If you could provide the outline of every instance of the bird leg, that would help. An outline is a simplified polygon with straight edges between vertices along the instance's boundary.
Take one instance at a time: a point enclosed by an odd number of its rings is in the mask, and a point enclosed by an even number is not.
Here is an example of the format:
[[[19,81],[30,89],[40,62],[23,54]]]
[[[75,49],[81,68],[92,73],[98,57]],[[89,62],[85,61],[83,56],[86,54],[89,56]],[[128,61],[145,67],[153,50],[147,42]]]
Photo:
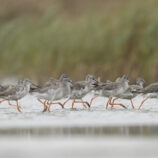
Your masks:
[[[148,100],[149,98],[148,97],[143,100],[138,108],[139,111],[140,109],[144,103],[144,102]]]
[[[72,109],[74,109],[74,104],[76,103],[76,99],[74,99],[72,103]]]
[[[133,103],[132,99],[130,99],[131,105],[133,109],[135,108]]]
[[[40,100],[42,99],[37,99],[40,103],[44,104],[45,103]]]
[[[48,102],[47,101],[48,107],[48,112],[50,112],[50,110],[51,104]]]
[[[46,104],[47,104],[47,103],[46,99],[43,103],[41,99],[37,99],[39,102],[43,104],[44,108],[42,112],[45,112],[47,109],[48,108]]]
[[[109,98],[106,105],[106,109],[108,109],[108,105],[111,103],[112,97],[109,97]]]
[[[5,99],[4,99],[0,101],[0,104],[5,101],[7,100]]]
[[[22,112],[20,108],[21,108],[18,103],[18,101],[16,101],[16,106],[18,111],[21,112]]]
[[[90,102],[90,105],[92,105],[92,103],[94,100],[95,99],[100,96],[97,95],[93,97]]]
[[[68,98],[63,104],[63,108],[65,105],[70,99]]]
[[[56,103],[51,102],[50,104],[58,104],[63,108],[64,108],[63,104],[60,102],[54,102]]]
[[[82,103],[84,107],[86,107],[85,104],[87,104],[89,108],[90,106],[90,104],[86,101],[80,100],[82,101],[76,101],[76,97],[75,97],[72,103],[72,110],[74,107],[74,103]]]
[[[126,106],[122,104],[118,103],[113,103],[120,98],[118,98],[118,96],[116,99],[115,97],[111,103],[111,100],[109,104],[110,104],[112,108],[114,105],[118,105],[124,108],[126,108]]]
[[[13,106],[17,106],[15,105],[10,103],[9,99],[8,101],[8,105]]]
[[[86,106],[84,101],[81,99],[82,100],[82,104],[84,108],[87,108],[87,106]],[[76,100],[75,103],[77,103]],[[88,105],[88,104],[87,103],[87,105]]]
[[[72,110],[74,108],[74,104],[76,100],[76,96],[73,100],[72,105]]]
[[[86,104],[84,103],[82,99],[81,99],[83,103],[82,104],[84,108],[87,108]],[[88,105],[88,104],[87,103],[87,105]]]
[[[112,98],[109,104],[111,105],[111,108],[113,108],[114,102],[120,98],[118,97],[114,98],[112,102]]]
[[[64,108],[63,104],[60,102],[53,102],[55,103],[51,102],[50,103],[48,102],[47,101],[48,107],[48,112],[50,112],[50,108],[52,104],[58,104],[63,108]]]
[[[48,112],[50,112],[50,110],[51,104],[48,102],[47,101],[48,107]]]
[[[111,104],[113,105],[111,106],[118,105],[126,109],[126,106],[122,104],[117,103],[113,103],[115,104]]]
[[[83,107],[86,108],[87,108],[86,104],[84,103],[82,103]]]
[[[75,101],[77,100],[73,101],[73,105],[75,103],[82,103],[85,108],[85,105],[83,104],[87,104],[90,109],[90,104],[86,101],[81,101],[83,100],[79,101]]]
[[[119,97],[116,98],[115,97],[111,103],[111,107],[113,107],[115,101],[119,99]],[[131,105],[133,109],[135,108],[133,102],[131,98],[130,102],[131,100]],[[123,105],[124,109],[125,107],[122,103],[121,107]],[[115,103],[115,105],[116,105],[116,104]],[[119,105],[120,105],[120,104],[119,103]]]
[[[43,112],[47,111],[48,107],[47,108],[48,101],[45,100],[43,104],[44,106],[44,108],[42,112]]]

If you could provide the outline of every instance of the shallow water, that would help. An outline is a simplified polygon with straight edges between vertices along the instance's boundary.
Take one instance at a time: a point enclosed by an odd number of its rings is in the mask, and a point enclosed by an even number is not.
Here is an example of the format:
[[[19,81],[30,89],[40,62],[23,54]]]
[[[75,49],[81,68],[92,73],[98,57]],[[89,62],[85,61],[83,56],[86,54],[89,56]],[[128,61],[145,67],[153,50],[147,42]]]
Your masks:
[[[117,106],[112,109],[110,108],[106,111],[105,106],[107,99],[103,98],[97,98],[90,109],[84,109],[81,104],[75,104],[75,109],[71,110],[71,102],[66,105],[65,109],[61,109],[59,105],[52,106],[51,113],[46,112],[42,113],[42,106],[33,96],[27,96],[19,102],[22,107],[22,113],[18,113],[15,107],[11,107],[4,103],[0,104],[0,157],[32,157],[35,155],[39,157],[50,157],[54,156],[59,157],[80,157],[81,153],[83,157],[103,157],[107,156],[118,157],[157,157],[158,155],[157,149],[158,145],[158,109],[157,100],[150,100],[146,102],[140,111],[136,109],[131,109],[129,100],[117,100],[127,106],[127,109]],[[135,105],[137,108],[143,98],[139,97],[133,100]],[[91,97],[90,95],[85,98],[85,100],[89,101]]]
[[[77,158],[83,157],[88,158],[93,158],[97,157],[102,158],[107,157],[134,158],[132,157],[146,158],[150,157],[151,158],[157,158],[158,153],[157,149],[158,145],[158,139],[152,138],[151,139],[145,138],[146,139],[138,138],[132,138],[116,137],[112,137],[92,138],[88,138],[77,137],[73,138],[60,138],[40,139],[34,138],[28,139],[22,138],[24,139],[15,138],[1,139],[0,144],[0,157],[10,158],[13,157],[19,158],[21,157],[25,157],[23,158],[29,157],[33,158],[36,157],[40,158],[45,157],[49,158],[56,157],[62,157],[66,158],[70,157]]]

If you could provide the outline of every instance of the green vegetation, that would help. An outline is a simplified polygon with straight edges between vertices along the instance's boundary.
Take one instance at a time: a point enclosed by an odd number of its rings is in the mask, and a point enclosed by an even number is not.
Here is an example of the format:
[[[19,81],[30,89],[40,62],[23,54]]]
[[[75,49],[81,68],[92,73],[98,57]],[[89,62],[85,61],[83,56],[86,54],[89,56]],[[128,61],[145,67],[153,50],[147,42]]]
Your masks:
[[[100,76],[105,79],[109,78],[113,80],[115,77],[125,73],[134,79],[138,76],[141,76],[148,80],[153,81],[157,80],[158,76],[158,8],[158,0],[152,0],[86,0],[88,1],[70,0],[65,1],[63,0],[50,1],[34,0],[20,0],[20,4],[14,0],[1,0],[6,2],[1,4],[0,11],[0,76],[11,75],[19,75],[41,79],[48,78],[52,76],[57,77],[59,74],[64,72],[77,79],[83,78],[87,73],[91,73]],[[1,9],[3,6],[3,12]]]

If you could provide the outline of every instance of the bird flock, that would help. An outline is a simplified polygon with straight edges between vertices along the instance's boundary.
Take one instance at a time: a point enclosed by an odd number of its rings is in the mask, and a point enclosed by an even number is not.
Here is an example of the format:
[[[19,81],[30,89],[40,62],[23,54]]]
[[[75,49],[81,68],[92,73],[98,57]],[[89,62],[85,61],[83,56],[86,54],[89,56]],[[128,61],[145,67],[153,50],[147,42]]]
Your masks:
[[[101,82],[100,79],[92,75],[87,75],[84,81],[75,81],[70,78],[67,74],[62,74],[59,79],[53,79],[55,78],[50,79],[42,85],[38,85],[33,83],[30,79],[19,80],[15,83],[4,85],[0,85],[0,96],[1,100],[0,103],[7,101],[9,106],[15,106],[20,113],[21,111],[21,107],[17,101],[29,94],[34,95],[37,99],[43,106],[43,112],[49,111],[50,113],[52,105],[57,104],[64,108],[66,103],[71,100],[72,102],[72,108],[74,108],[75,103],[81,103],[84,108],[90,108],[94,99],[100,96],[102,97],[106,97],[109,99],[105,105],[106,110],[110,105],[112,109],[115,106],[119,106],[123,108],[128,108],[121,103],[116,103],[116,100],[121,99],[125,99],[131,101],[131,106],[134,110],[135,106],[132,99],[139,95],[144,97],[141,103],[137,109],[140,110],[145,101],[146,101],[150,98],[158,98],[158,83],[154,83],[147,85],[149,86],[144,87],[144,83],[145,83],[144,79],[140,77],[136,79],[136,83],[132,85],[129,84],[130,80],[128,76],[126,75],[119,77],[113,82],[109,80],[105,82]],[[82,99],[89,93],[93,93],[93,97],[91,98],[90,103]],[[59,102],[61,99],[65,99],[64,103]],[[11,101],[15,101],[17,103],[12,105]]]

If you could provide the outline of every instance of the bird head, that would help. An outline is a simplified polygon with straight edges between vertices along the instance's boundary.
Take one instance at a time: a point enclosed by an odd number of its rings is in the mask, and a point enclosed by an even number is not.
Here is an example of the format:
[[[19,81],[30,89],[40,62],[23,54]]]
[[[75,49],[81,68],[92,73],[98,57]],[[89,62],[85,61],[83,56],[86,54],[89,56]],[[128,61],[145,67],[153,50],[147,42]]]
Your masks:
[[[142,86],[144,86],[142,85],[146,82],[145,81],[143,78],[139,77],[136,79],[136,84]]]

